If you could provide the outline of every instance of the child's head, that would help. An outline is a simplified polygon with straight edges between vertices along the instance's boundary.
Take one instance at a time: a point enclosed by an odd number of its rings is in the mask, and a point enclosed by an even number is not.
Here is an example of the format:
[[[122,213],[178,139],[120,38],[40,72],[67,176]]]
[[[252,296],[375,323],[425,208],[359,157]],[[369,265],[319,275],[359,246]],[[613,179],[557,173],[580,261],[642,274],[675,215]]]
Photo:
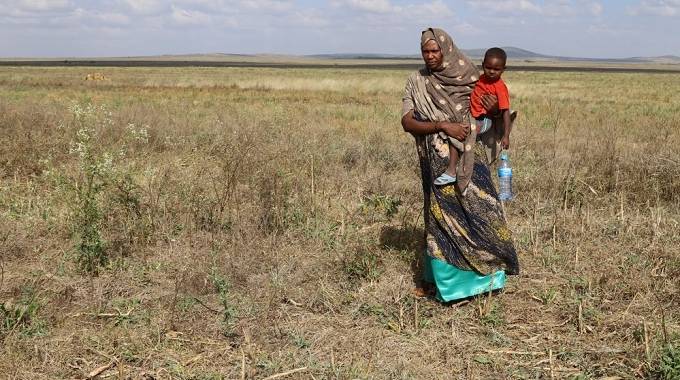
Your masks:
[[[489,79],[494,81],[500,79],[500,78],[506,67],[507,56],[505,51],[502,49],[497,47],[493,47],[486,51],[482,65],[485,74]]]

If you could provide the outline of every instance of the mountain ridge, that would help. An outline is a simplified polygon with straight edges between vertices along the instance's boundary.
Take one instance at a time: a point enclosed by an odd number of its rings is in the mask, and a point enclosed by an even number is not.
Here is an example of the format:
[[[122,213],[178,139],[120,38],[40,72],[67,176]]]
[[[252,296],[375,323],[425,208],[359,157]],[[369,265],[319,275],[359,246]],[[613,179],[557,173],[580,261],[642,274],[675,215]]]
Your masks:
[[[302,55],[263,53],[231,53],[212,52],[208,53],[165,54],[145,56],[85,57],[0,57],[2,63],[24,61],[28,63],[41,61],[48,62],[62,61],[67,63],[72,62],[130,61],[135,62],[159,61],[177,62],[181,61],[194,62],[198,61],[215,62],[231,61],[238,62],[296,62],[327,61],[330,65],[333,60],[344,61],[393,61],[413,61],[414,64],[423,62],[420,54],[386,54],[364,53],[339,53]],[[650,56],[637,56],[625,58],[595,58],[556,56],[543,54],[516,47],[507,46],[502,48],[507,52],[511,65],[514,61],[518,63],[539,64],[552,62],[570,65],[579,63],[610,64],[643,64],[680,65],[680,56],[672,55]],[[476,63],[481,62],[485,49],[460,49]]]
[[[656,63],[676,63],[680,64],[680,56],[673,55],[653,56],[638,56],[623,58],[596,58],[547,55],[516,47],[510,46],[503,47],[506,52],[510,60],[516,59],[529,60],[545,60],[568,61],[602,62],[639,63],[653,62]],[[421,59],[420,55],[416,54],[411,55],[405,54],[379,54],[357,53],[339,53],[335,54],[322,54],[306,55],[306,57],[325,59]],[[461,49],[464,54],[474,59],[481,59],[487,49]]]

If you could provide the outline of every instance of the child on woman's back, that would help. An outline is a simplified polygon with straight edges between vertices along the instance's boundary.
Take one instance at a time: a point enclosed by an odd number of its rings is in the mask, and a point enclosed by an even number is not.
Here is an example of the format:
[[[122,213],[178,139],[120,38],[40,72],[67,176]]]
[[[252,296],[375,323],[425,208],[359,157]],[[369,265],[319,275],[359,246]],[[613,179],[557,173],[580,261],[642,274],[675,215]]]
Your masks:
[[[480,77],[470,97],[470,110],[472,115],[476,120],[477,134],[479,135],[489,130],[492,125],[492,119],[486,113],[481,100],[482,96],[487,95],[494,95],[498,100],[498,108],[502,115],[503,125],[503,136],[501,142],[502,149],[508,149],[510,145],[511,120],[510,115],[509,93],[507,87],[501,78],[506,66],[507,56],[504,50],[500,48],[495,47],[486,51],[482,65],[484,73]],[[456,168],[460,153],[450,142],[449,144],[450,158],[449,165],[445,172],[434,180],[435,185],[445,185],[456,181]]]

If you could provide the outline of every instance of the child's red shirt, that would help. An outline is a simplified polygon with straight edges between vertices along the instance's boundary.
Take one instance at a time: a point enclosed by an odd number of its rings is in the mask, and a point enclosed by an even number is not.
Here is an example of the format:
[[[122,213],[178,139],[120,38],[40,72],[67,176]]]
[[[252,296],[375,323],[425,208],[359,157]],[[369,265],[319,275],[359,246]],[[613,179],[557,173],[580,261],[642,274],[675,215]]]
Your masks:
[[[494,95],[498,98],[499,110],[509,110],[510,106],[509,97],[509,92],[506,85],[501,78],[494,82],[490,82],[486,76],[482,73],[471,95],[470,102],[470,108],[472,116],[476,118],[486,114],[486,111],[483,106],[481,100],[482,95],[489,94]]]

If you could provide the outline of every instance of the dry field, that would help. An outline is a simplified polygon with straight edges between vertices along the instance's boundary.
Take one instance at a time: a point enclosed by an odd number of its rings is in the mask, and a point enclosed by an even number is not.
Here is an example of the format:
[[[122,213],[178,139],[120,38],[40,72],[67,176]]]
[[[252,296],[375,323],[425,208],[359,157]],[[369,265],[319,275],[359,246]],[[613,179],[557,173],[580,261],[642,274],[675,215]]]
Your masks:
[[[509,72],[507,78],[518,117],[511,152],[518,198],[505,206],[522,265],[522,275],[511,278],[504,293],[447,305],[411,296],[422,247],[421,189],[414,142],[399,126],[401,90],[409,72],[396,70],[99,68],[104,80],[85,81],[88,68],[1,68],[0,74],[0,378],[35,379],[75,378],[150,379],[394,379],[581,379],[678,378],[680,371],[680,78],[677,74],[540,73]]]

